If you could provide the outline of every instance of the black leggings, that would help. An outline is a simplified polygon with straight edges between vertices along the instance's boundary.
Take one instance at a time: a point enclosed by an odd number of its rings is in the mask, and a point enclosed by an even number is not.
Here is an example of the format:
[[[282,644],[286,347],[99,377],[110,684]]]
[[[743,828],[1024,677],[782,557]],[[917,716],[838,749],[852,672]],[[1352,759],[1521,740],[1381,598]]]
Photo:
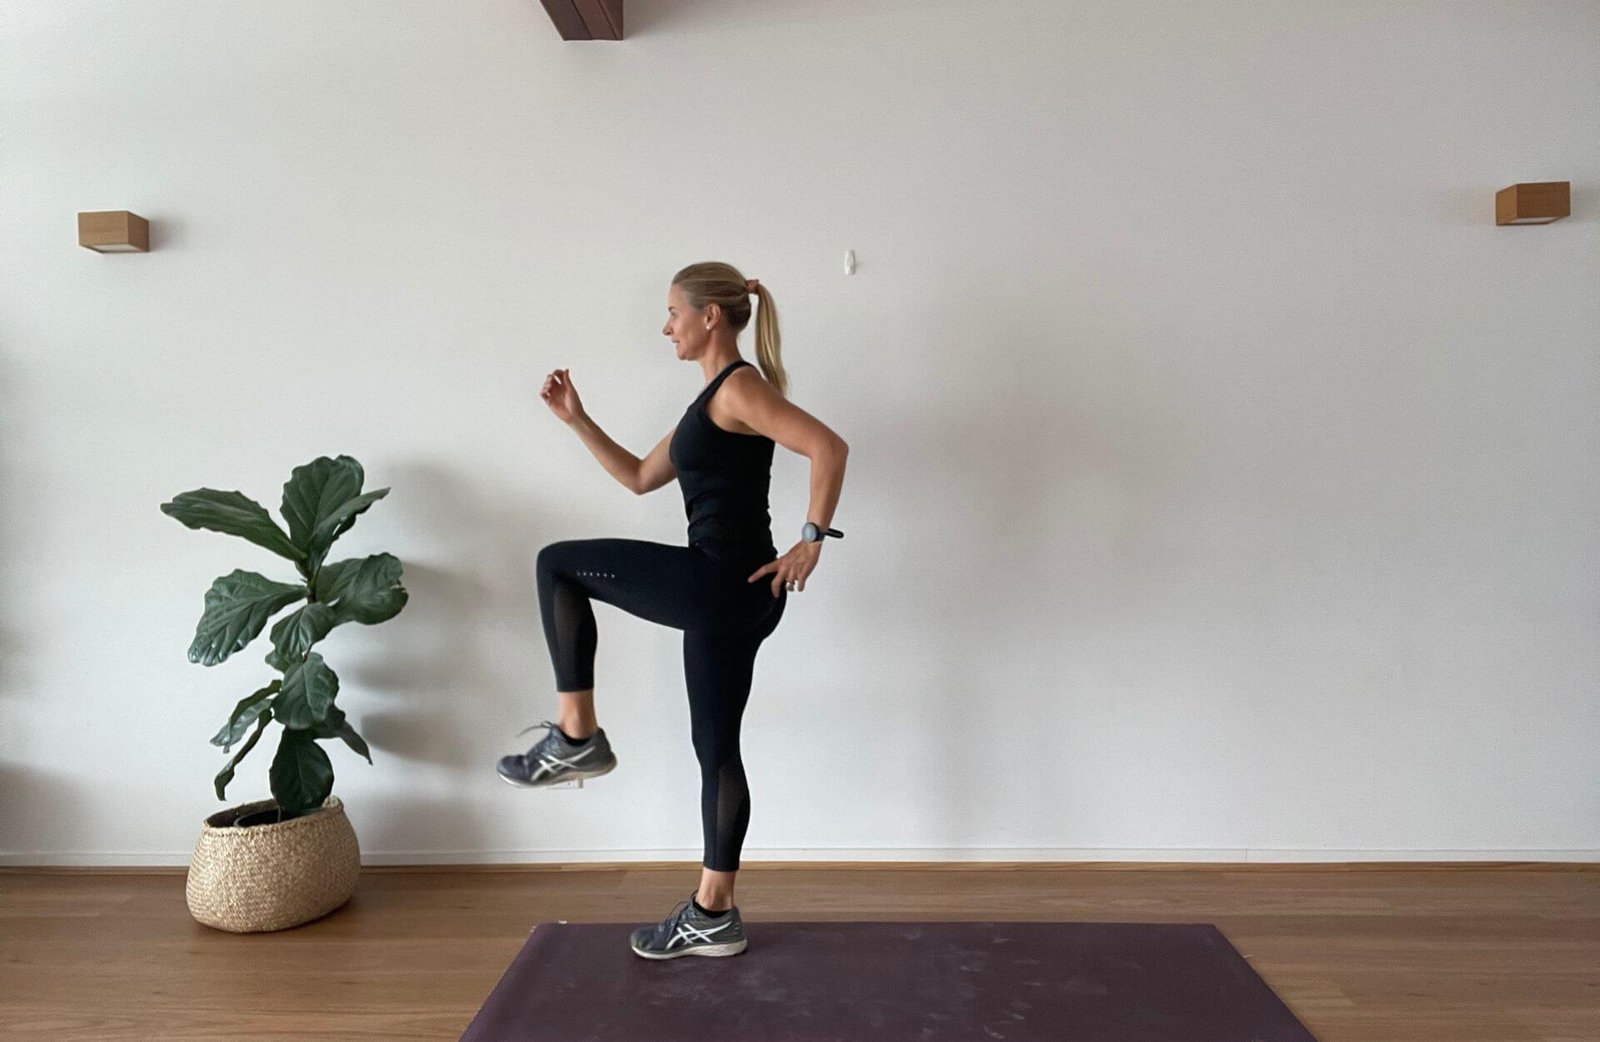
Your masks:
[[[736,871],[750,815],[750,799],[739,747],[740,725],[751,687],[754,661],[761,642],[776,628],[786,604],[787,589],[773,597],[771,573],[749,583],[747,577],[776,554],[679,546],[619,537],[554,542],[540,549],[537,560],[537,581],[543,625],[555,672],[557,691],[591,690],[598,632],[590,600],[601,600],[640,618],[684,631],[683,650],[693,744],[701,769],[704,866],[716,871]]]

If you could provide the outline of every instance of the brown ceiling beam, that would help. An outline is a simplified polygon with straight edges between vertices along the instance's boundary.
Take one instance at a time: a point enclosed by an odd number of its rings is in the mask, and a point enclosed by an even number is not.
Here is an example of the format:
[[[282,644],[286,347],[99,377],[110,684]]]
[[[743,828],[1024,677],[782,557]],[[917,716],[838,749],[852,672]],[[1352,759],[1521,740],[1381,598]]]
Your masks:
[[[564,40],[623,40],[623,12],[624,0],[541,0],[545,9]]]

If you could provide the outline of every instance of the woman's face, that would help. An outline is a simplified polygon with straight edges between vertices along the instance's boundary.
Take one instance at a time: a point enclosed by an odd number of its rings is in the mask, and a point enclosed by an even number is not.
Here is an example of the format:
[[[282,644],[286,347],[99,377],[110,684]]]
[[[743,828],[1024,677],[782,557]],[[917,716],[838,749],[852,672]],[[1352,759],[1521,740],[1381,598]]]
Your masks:
[[[694,359],[700,357],[709,344],[710,332],[707,328],[705,313],[689,306],[678,284],[669,288],[667,303],[668,316],[662,332],[674,341],[678,359]]]

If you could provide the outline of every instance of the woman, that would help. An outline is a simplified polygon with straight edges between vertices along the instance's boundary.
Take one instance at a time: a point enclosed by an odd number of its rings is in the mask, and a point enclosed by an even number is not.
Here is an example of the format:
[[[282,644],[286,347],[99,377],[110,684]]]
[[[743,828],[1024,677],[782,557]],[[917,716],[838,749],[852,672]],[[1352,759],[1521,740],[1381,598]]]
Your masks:
[[[632,932],[632,951],[649,959],[736,955],[747,947],[733,893],[751,805],[738,743],[758,648],[779,624],[790,592],[802,592],[820,557],[823,537],[844,534],[828,527],[839,499],[849,446],[834,431],[786,399],[777,320],[769,291],[728,264],[708,262],[687,266],[671,279],[664,332],[674,343],[678,359],[698,362],[706,382],[675,427],[642,461],[611,440],[585,412],[566,369],[548,374],[540,394],[554,414],[572,428],[610,474],[638,495],[680,479],[688,522],[688,546],[607,537],[547,544],[538,555],[537,578],[543,625],[556,676],[560,718],[527,753],[502,758],[497,769],[511,783],[533,786],[604,775],[618,762],[593,707],[593,667],[598,634],[590,601],[601,600],[642,618],[684,631],[683,650],[693,743],[702,777],[703,869],[698,889],[657,925]],[[779,558],[773,542],[768,511],[770,468],[775,442],[811,459],[810,502],[800,541]],[[755,343],[760,369],[740,357],[736,339],[752,315],[751,292],[760,299]]]

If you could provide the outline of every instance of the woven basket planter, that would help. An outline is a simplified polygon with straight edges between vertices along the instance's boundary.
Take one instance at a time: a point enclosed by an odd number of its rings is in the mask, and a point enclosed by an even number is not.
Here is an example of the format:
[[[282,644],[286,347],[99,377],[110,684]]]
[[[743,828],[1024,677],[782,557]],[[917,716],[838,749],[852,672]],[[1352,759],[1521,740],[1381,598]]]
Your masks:
[[[249,813],[277,808],[273,799],[232,807],[206,818],[187,876],[186,894],[189,911],[198,922],[219,929],[238,933],[279,930],[309,922],[342,906],[352,896],[360,865],[358,840],[339,799],[331,795],[320,810],[280,823],[233,827],[232,822]]]

